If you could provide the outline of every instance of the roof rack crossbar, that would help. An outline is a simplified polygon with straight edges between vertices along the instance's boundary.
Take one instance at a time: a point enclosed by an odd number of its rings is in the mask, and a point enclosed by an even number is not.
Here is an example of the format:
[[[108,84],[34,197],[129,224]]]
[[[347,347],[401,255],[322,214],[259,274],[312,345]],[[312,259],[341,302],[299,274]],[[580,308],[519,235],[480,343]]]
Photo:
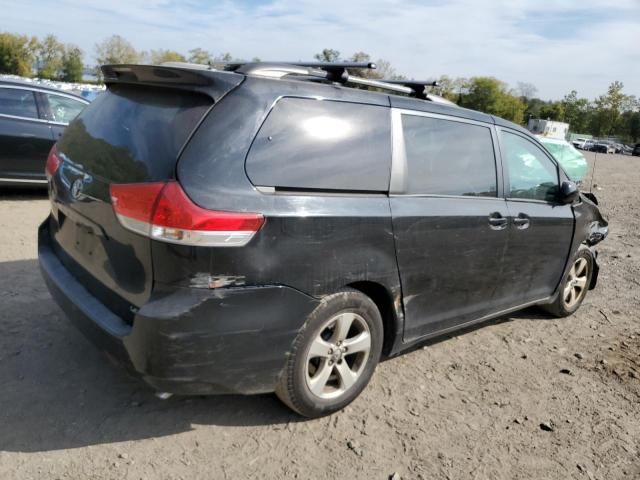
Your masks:
[[[391,84],[388,82],[381,80],[376,80],[357,77],[349,75],[347,81],[349,83],[383,89],[407,94],[411,95],[414,92],[412,88],[406,86],[400,85]]]
[[[222,64],[225,70],[235,70],[246,65],[264,63],[272,65],[291,65],[325,70],[334,69],[342,69],[346,68],[355,69],[377,69],[376,64],[372,62],[282,62],[271,61],[267,62],[230,62]]]
[[[303,66],[311,68],[326,69],[342,68],[359,69],[376,69],[377,67],[375,63],[371,62],[292,62],[293,65]]]
[[[290,75],[301,80],[322,80],[344,84],[354,84],[407,94],[413,97],[426,100],[439,101],[439,98],[427,92],[427,87],[438,85],[437,81],[431,80],[426,81],[406,80],[382,80],[363,78],[351,75],[347,69],[376,69],[375,63],[343,62],[254,62],[252,63],[228,63],[223,66],[227,70],[232,70],[242,74],[264,76],[274,78],[280,78]],[[442,99],[444,103],[449,101]]]

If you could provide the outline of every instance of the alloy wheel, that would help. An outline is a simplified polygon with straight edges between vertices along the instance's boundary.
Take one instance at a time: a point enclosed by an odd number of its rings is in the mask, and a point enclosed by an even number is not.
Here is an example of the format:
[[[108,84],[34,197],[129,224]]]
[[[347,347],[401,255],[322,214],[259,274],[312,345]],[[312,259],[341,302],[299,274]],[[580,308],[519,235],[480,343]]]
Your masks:
[[[589,264],[586,258],[580,257],[575,262],[568,274],[563,293],[563,300],[566,308],[569,309],[573,308],[581,299],[587,287],[587,282],[589,271]]]
[[[350,312],[343,312],[329,319],[322,327],[311,345],[306,358],[306,382],[309,389],[315,396],[324,399],[332,399],[340,396],[349,390],[356,383],[365,367],[371,350],[371,335],[367,323],[360,315]]]

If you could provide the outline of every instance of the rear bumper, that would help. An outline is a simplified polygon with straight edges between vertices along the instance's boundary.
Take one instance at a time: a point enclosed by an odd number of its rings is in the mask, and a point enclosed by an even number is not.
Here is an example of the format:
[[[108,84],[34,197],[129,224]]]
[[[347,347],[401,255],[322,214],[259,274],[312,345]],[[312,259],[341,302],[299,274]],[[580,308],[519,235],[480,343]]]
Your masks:
[[[156,288],[148,302],[139,309],[130,325],[112,312],[87,291],[73,276],[58,259],[52,247],[47,220],[40,226],[38,247],[40,268],[49,290],[54,299],[78,328],[101,349],[141,377],[154,388],[160,391],[181,394],[239,393],[248,394],[273,391],[278,375],[284,364],[287,353],[309,313],[317,306],[318,300],[286,286],[271,286],[216,289],[180,288]]]

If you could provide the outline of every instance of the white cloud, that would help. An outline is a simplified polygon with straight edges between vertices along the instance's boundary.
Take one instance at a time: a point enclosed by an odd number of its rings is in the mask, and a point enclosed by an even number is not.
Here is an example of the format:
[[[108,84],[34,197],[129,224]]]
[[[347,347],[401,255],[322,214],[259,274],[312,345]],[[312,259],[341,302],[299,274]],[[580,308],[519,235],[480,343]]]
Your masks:
[[[558,98],[575,87],[581,95],[592,97],[604,92],[611,81],[622,80],[628,93],[640,95],[640,3],[636,0],[593,0],[571,1],[545,0],[425,0],[401,0],[365,1],[326,0],[320,5],[312,0],[274,0],[270,2],[252,0],[211,2],[199,1],[176,2],[167,0],[113,0],[99,4],[72,0],[25,2],[17,0],[4,0],[0,29],[38,35],[54,33],[63,41],[77,43],[91,56],[96,42],[114,33],[127,37],[138,49],[173,48],[184,52],[198,46],[217,53],[229,51],[237,57],[271,59],[311,59],[312,55],[326,47],[338,49],[346,55],[362,50],[377,58],[387,58],[401,73],[416,78],[430,78],[444,74],[451,76],[493,75],[515,86],[517,81],[526,81],[537,85],[541,97]]]

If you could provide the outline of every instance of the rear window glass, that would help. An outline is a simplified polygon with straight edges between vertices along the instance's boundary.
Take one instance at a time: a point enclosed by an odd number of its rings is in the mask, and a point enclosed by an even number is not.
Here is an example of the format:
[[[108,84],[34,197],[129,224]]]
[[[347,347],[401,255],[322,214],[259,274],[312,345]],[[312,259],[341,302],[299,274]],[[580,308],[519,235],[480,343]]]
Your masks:
[[[58,145],[59,151],[73,162],[82,165],[84,170],[114,182],[130,182],[168,179],[173,177],[178,154],[188,137],[213,101],[204,94],[151,87],[111,86],[106,92],[98,97],[69,125]]]
[[[255,185],[302,189],[373,191],[388,191],[391,155],[390,128],[390,112],[386,107],[321,100],[293,98],[284,98],[276,104],[258,133],[248,155],[246,166],[249,177]]]
[[[409,175],[408,180],[408,193],[463,196],[484,196],[493,197],[497,196],[496,166],[491,132],[488,127],[459,122],[421,116],[403,115],[402,122]]]

